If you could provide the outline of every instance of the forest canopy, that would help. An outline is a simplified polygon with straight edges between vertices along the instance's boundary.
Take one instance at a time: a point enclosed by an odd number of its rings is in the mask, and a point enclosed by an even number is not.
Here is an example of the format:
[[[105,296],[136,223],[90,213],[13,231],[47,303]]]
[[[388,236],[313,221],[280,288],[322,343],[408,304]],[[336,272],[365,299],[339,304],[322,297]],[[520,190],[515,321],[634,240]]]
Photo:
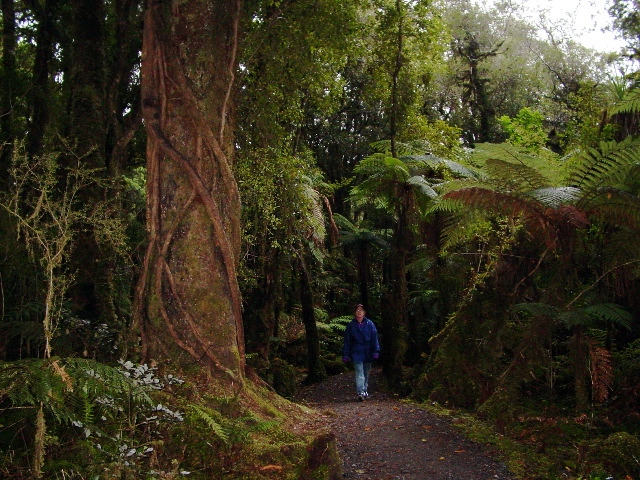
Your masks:
[[[291,439],[286,415],[307,415],[289,403],[297,388],[349,369],[341,360],[342,334],[356,304],[363,304],[380,332],[385,388],[418,402],[435,402],[475,414],[534,449],[526,478],[591,478],[640,474],[635,458],[640,454],[640,330],[636,322],[640,314],[640,19],[636,0],[612,0],[607,12],[626,46],[619,52],[596,52],[548,24],[525,17],[523,5],[505,1],[483,6],[468,0],[272,1],[2,0],[0,123],[0,473],[3,478],[212,478],[222,470],[245,479],[233,460],[242,449],[248,466],[266,444],[288,440],[301,467],[290,478],[311,478],[305,448]],[[548,453],[547,444],[577,445]],[[193,447],[173,455],[181,444]]]

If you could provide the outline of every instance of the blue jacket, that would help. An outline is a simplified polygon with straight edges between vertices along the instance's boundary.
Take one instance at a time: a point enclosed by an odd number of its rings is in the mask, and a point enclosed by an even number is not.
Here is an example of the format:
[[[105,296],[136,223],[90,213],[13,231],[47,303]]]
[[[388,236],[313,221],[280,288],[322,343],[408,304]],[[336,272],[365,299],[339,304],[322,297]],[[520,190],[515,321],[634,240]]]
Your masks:
[[[360,326],[355,318],[347,325],[344,337],[343,357],[347,357],[354,362],[362,362],[371,363],[375,354],[376,358],[380,352],[377,330],[373,322],[365,317]]]

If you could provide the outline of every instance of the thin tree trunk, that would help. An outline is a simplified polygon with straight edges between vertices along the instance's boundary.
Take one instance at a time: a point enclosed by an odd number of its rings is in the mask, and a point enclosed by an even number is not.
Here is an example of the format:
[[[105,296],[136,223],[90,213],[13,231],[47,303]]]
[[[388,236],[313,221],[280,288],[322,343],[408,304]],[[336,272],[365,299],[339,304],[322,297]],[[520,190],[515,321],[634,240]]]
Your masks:
[[[399,115],[398,83],[401,70],[403,66],[404,21],[404,14],[402,6],[402,0],[396,0],[396,13],[398,17],[397,46],[396,56],[394,69],[392,73],[391,106],[390,131],[391,151],[392,157],[397,157],[397,152],[396,144],[398,113]]]
[[[3,43],[2,57],[3,77],[2,84],[3,84],[0,108],[0,182],[5,182],[8,177],[7,172],[11,163],[15,137],[13,130],[13,106],[16,94],[15,90],[16,86],[16,59],[15,55],[16,41],[16,22],[14,0],[1,0],[3,23],[2,39]]]
[[[576,410],[579,414],[587,411],[589,406],[589,388],[588,381],[589,375],[587,366],[588,354],[584,332],[582,326],[573,326],[573,334],[570,342],[574,373],[574,383]]]
[[[314,298],[311,280],[311,274],[303,256],[303,249],[301,246],[299,254],[299,260],[301,269],[300,273],[301,285],[301,296],[302,316],[305,329],[305,335],[307,350],[307,358],[308,374],[304,382],[311,383],[326,379],[326,373],[320,361],[320,348],[319,335],[316,323],[314,307]]]
[[[36,48],[34,61],[32,86],[30,94],[31,104],[31,112],[26,140],[26,150],[29,156],[35,156],[41,154],[43,148],[46,128],[49,122],[49,66],[53,56],[53,26],[60,0],[46,0],[37,13],[38,28],[36,35]]]
[[[384,370],[388,383],[394,388],[398,389],[403,381],[403,366],[408,346],[408,289],[406,273],[406,265],[411,235],[408,226],[408,200],[405,195],[400,197],[404,199],[398,210],[398,221],[395,227],[393,238],[393,249],[390,260],[390,275],[389,296],[387,302],[388,313],[385,317],[385,330],[386,334],[384,360]]]
[[[369,251],[367,245],[363,245],[358,248],[357,253],[358,258],[357,260],[360,297],[360,301],[365,307],[365,309],[370,307],[369,302]]]

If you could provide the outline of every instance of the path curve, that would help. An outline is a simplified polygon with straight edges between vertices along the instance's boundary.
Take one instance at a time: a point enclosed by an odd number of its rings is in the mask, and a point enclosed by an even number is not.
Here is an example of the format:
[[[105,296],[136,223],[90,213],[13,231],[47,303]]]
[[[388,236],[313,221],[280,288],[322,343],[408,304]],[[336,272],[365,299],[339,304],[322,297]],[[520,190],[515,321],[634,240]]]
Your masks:
[[[370,398],[362,402],[357,401],[354,390],[353,372],[332,377],[321,383],[307,388],[300,392],[297,401],[320,411],[319,422],[336,434],[338,449],[343,461],[343,479],[360,480],[514,480],[505,466],[492,458],[486,448],[465,438],[451,424],[451,419],[436,415],[376,389],[376,380],[381,374],[379,369],[373,368],[370,382]]]

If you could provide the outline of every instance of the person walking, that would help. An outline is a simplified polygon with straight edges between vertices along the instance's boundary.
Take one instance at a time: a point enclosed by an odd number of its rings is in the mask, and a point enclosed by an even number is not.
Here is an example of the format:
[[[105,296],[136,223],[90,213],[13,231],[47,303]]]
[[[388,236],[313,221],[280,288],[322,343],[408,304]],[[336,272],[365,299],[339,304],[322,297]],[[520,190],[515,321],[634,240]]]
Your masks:
[[[379,358],[380,350],[377,330],[373,322],[366,317],[366,312],[363,305],[360,304],[356,306],[354,318],[347,326],[344,334],[343,361],[346,362],[352,361],[354,365],[357,397],[360,402],[369,396],[368,391],[369,372],[373,360]]]

